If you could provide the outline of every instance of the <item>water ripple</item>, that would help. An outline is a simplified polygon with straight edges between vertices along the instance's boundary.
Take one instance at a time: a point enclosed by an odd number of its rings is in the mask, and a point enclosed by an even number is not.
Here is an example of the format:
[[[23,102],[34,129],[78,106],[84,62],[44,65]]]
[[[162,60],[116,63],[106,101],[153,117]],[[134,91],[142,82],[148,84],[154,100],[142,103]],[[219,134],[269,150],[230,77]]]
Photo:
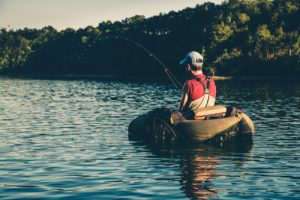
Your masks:
[[[279,84],[260,82],[243,83],[225,82],[217,82],[218,90],[218,103],[236,106],[245,111],[255,123],[257,132],[254,138],[254,145],[240,151],[201,145],[189,148],[176,149],[171,152],[155,151],[144,145],[127,139],[127,126],[133,118],[150,110],[163,106],[177,108],[180,96],[179,92],[167,84],[90,81],[69,81],[16,79],[0,78],[1,83],[0,94],[0,154],[0,199],[7,199],[136,199],[242,199],[246,198],[263,199],[299,199],[300,178],[300,141],[300,84]]]

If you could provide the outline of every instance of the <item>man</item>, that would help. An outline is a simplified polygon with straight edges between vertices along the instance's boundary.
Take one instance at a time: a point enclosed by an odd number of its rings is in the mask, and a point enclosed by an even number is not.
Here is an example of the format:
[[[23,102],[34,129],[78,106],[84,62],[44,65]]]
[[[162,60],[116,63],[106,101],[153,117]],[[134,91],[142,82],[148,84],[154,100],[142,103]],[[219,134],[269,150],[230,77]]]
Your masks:
[[[197,113],[197,109],[206,107],[210,106],[214,106],[216,98],[216,88],[214,80],[208,78],[204,75],[202,71],[203,65],[203,58],[198,52],[192,51],[186,55],[184,59],[180,61],[180,64],[185,66],[186,71],[188,72],[191,78],[185,81],[183,88],[182,98],[180,104],[179,111],[182,112],[183,116],[189,119],[195,119],[195,114]]]

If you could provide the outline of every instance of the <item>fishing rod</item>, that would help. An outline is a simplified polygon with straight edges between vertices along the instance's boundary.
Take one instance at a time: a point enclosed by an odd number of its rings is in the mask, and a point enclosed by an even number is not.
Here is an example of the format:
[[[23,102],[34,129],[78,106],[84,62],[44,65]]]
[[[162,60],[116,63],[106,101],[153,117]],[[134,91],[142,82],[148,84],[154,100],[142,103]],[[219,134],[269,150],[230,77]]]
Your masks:
[[[182,89],[182,85],[181,84],[178,80],[164,63],[155,55],[149,50],[142,45],[136,41],[132,39],[126,38],[128,37],[114,36],[106,36],[98,39],[99,41],[103,39],[122,39],[131,43],[148,53],[150,57],[154,58],[159,64],[159,65],[163,67],[164,71],[168,77],[169,79],[175,87],[176,89],[180,90]],[[96,41],[96,40],[94,40],[93,42],[95,45]],[[90,44],[89,47],[91,47]]]

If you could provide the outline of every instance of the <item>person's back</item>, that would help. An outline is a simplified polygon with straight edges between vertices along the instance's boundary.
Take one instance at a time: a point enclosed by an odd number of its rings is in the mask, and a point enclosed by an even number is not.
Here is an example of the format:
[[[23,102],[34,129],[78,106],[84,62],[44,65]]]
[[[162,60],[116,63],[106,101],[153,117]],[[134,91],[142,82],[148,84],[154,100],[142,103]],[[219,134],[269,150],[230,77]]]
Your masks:
[[[216,86],[214,80],[208,78],[204,75],[202,71],[203,65],[203,60],[202,56],[198,53],[193,51],[186,55],[186,57],[179,63],[185,66],[186,70],[193,78],[186,80],[183,89],[182,97],[179,109],[187,119],[193,119],[198,109],[210,106],[214,106],[216,98]]]

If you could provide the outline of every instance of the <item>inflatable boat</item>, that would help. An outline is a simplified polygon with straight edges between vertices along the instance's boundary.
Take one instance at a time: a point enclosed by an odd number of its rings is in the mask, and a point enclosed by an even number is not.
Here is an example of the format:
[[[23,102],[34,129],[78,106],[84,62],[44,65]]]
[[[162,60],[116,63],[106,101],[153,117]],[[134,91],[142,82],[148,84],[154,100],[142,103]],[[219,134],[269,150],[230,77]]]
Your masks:
[[[180,112],[165,108],[159,108],[137,117],[129,125],[128,130],[130,139],[141,140],[150,142],[160,146],[176,142],[201,143],[207,142],[222,145],[226,143],[237,142],[252,142],[252,137],[255,132],[254,124],[248,116],[240,110],[236,108],[227,106],[211,106],[213,107],[202,108],[197,111],[192,120],[184,118]]]

